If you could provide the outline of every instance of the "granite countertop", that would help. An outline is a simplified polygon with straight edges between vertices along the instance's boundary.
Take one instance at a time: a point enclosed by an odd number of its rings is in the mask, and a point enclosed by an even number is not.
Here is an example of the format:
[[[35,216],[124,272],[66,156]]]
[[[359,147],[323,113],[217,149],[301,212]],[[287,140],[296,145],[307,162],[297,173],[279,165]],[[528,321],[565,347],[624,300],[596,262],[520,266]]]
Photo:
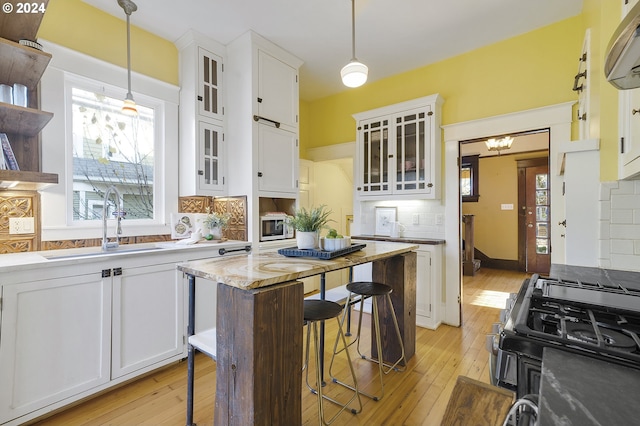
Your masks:
[[[356,236],[351,236],[352,239],[363,240],[382,241],[395,242],[399,242],[413,244],[436,245],[441,245],[445,244],[445,239],[420,238],[416,237],[389,237],[385,236],[365,235],[360,235]]]
[[[637,398],[640,393],[640,370],[634,369],[548,347],[543,351],[542,378],[540,389],[539,412],[538,418],[540,426],[565,425],[587,426],[592,425],[627,425],[638,424],[640,417],[640,407],[637,403]]]
[[[253,289],[294,280],[377,260],[413,251],[419,248],[414,244],[403,244],[387,242],[368,242],[363,249],[346,255],[326,260],[308,257],[288,257],[278,254],[277,249],[265,250],[258,250],[248,255],[202,260],[178,264],[178,269],[189,274],[242,289]]]
[[[587,267],[570,265],[552,264],[550,270],[549,277],[567,280],[578,280],[591,283],[598,283],[606,287],[612,287],[616,288],[620,286],[630,289],[640,290],[640,272],[603,269],[595,267]]]

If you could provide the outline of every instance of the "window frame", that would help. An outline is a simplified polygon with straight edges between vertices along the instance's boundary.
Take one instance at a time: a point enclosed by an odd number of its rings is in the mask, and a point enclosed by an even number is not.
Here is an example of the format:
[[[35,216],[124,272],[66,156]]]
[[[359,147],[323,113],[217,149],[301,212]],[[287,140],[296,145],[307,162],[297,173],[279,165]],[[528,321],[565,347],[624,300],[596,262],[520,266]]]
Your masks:
[[[467,156],[462,156],[460,163],[460,173],[463,168],[467,166],[470,168],[471,180],[471,195],[465,196],[461,195],[462,202],[478,202],[479,198],[479,155],[471,155]]]
[[[58,174],[60,184],[51,186],[41,191],[42,228],[42,241],[97,238],[102,237],[102,221],[79,221],[85,223],[72,223],[72,164],[73,152],[71,128],[71,95],[66,79],[90,81],[116,91],[118,97],[124,97],[127,92],[127,69],[120,67],[44,40],[38,40],[53,57],[42,77],[40,85],[41,109],[53,113],[54,117],[42,131],[42,170]],[[130,236],[171,234],[170,215],[178,209],[178,121],[179,87],[156,79],[133,72],[131,78],[134,99],[140,103],[146,102],[150,99],[158,102],[162,109],[161,113],[157,113],[155,121],[155,134],[156,144],[154,174],[154,219],[130,220],[123,221],[123,236]],[[109,232],[114,231],[110,225]]]

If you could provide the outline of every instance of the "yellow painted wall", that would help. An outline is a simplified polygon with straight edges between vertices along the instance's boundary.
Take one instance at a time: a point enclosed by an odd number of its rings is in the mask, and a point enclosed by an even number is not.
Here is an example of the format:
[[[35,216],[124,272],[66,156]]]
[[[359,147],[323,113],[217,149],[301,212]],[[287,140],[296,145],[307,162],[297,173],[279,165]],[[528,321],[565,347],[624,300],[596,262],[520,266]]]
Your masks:
[[[478,202],[462,202],[462,213],[474,215],[474,241],[475,247],[490,258],[504,260],[518,260],[518,236],[516,231],[518,227],[518,186],[517,161],[523,159],[545,157],[546,153],[535,152],[518,154],[484,157],[479,159],[479,192],[480,196]],[[514,210],[501,210],[501,204],[513,204]]]
[[[505,41],[482,48],[427,66],[381,80],[325,98],[311,102],[307,111],[309,115],[300,117],[302,121],[308,120],[310,132],[301,142],[303,149],[346,142],[355,139],[355,124],[351,114],[436,93],[444,96],[443,121],[444,125],[564,102],[578,99],[572,91],[573,77],[577,71],[577,56],[581,49],[584,30],[582,18],[578,16]]]
[[[80,0],[50,0],[38,34],[38,37],[119,66],[127,68],[126,45],[126,24],[124,10],[121,18],[114,17]],[[145,12],[139,8],[131,16],[131,66],[134,71],[178,86],[178,51],[175,45],[169,41],[150,33],[135,26],[136,14]]]

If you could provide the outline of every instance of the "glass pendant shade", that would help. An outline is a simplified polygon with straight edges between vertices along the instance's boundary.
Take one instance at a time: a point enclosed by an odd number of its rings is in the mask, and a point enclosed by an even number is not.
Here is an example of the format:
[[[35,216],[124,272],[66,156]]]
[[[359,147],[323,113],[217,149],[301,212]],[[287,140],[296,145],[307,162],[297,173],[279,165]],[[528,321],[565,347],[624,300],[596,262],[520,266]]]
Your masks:
[[[123,114],[131,116],[136,116],[138,113],[136,104],[131,94],[127,94],[127,95],[124,101],[123,100],[123,105],[121,111]]]
[[[341,73],[342,81],[345,86],[354,88],[362,85],[366,82],[368,74],[368,67],[364,64],[360,62],[353,58],[350,62],[341,69]]]

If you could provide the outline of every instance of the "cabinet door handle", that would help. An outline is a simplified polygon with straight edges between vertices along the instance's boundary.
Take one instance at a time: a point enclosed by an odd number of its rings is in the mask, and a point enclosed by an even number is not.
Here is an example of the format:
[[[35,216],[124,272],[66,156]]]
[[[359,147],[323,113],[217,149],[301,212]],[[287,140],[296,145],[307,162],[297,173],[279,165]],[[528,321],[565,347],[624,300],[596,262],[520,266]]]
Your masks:
[[[198,170],[197,174],[200,176],[204,175],[204,171],[202,170]]]
[[[199,95],[198,94],[197,99],[198,101],[202,101],[203,99],[203,97]]]
[[[116,268],[113,269],[114,276],[118,276],[122,275],[122,268],[120,267]]]
[[[578,86],[579,79],[587,76],[587,72],[586,70],[581,73],[576,74],[576,75],[574,78],[574,82],[573,89],[571,90],[579,92],[583,90],[584,89],[584,85],[582,85]]]
[[[102,276],[103,278],[110,277],[111,275],[111,269],[105,269],[103,270],[102,271]]]
[[[633,109],[632,111],[632,115],[634,115],[638,113],[640,113],[640,109]]]
[[[259,120],[263,120],[274,124],[276,128],[280,128],[280,123],[274,120],[273,120],[263,117],[256,115],[253,116],[254,121],[258,122]]]
[[[258,177],[262,177],[263,175],[263,173],[262,172],[258,172],[257,175]]]

